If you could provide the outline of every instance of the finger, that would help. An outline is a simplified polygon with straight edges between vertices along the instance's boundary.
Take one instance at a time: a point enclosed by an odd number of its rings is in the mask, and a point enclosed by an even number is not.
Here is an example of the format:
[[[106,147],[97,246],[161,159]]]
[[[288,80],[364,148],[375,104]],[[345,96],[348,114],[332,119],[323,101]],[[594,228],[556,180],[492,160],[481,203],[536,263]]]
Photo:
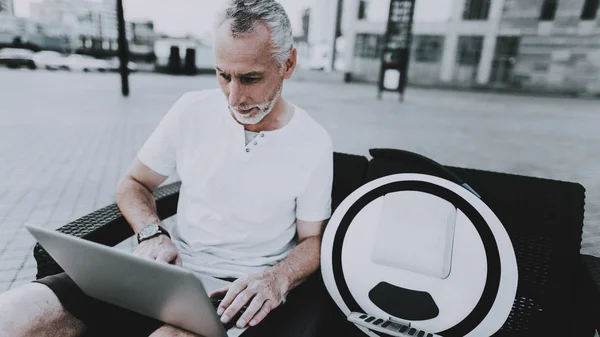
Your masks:
[[[276,306],[274,306],[274,302],[271,300],[266,300],[263,304],[261,308],[254,316],[250,321],[249,324],[250,326],[254,326],[260,323]]]
[[[175,259],[176,255],[171,251],[161,251],[156,258],[157,261],[166,263],[170,263]]]
[[[236,324],[238,328],[244,328],[259,311],[263,305],[266,300],[263,294],[257,294],[251,302]]]
[[[139,249],[135,251],[134,250],[133,255],[143,258],[153,260],[157,259],[156,258],[156,254],[152,251],[147,251],[144,249]]]
[[[231,287],[229,286],[214,290],[213,291],[209,293],[209,297],[212,298],[223,298],[229,289]]]
[[[169,252],[169,256],[171,257],[169,261],[167,262],[170,264],[176,265],[179,258],[179,254],[175,251],[176,252]]]
[[[180,266],[182,266],[182,260],[180,255],[178,254],[176,259],[175,260],[175,265]]]
[[[255,294],[247,289],[238,294],[238,295],[233,302],[227,308],[221,317],[221,322],[228,323],[231,318],[234,317],[243,306],[246,305]]]
[[[236,280],[230,286],[226,294],[223,298],[219,306],[218,312],[222,312],[228,308],[229,306],[238,295],[239,294],[246,289],[247,285],[248,284],[244,281],[240,281]]]

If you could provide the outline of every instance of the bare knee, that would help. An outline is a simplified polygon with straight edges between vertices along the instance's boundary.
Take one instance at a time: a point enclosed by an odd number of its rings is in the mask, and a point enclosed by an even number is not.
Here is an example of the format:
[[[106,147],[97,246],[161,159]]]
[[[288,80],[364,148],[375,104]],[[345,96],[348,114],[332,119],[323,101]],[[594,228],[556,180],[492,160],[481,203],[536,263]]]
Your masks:
[[[0,331],[10,332],[8,336],[27,336],[35,337],[58,336],[80,336],[85,330],[83,323],[66,311],[52,290],[46,286],[38,283],[30,283],[11,290],[0,295]]]
[[[150,337],[203,337],[201,336],[193,333],[182,329],[180,329],[171,325],[165,324],[160,328],[150,335]]]

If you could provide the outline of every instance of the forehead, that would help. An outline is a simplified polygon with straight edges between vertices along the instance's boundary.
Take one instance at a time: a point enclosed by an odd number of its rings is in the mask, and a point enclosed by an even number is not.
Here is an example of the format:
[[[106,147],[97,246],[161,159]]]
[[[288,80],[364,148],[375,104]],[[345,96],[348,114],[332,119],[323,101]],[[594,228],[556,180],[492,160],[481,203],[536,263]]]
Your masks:
[[[274,62],[273,56],[271,50],[270,32],[265,24],[256,24],[252,34],[244,35],[233,37],[230,30],[230,24],[227,20],[216,30],[215,35],[214,47],[216,66],[225,71],[233,73],[263,70]]]

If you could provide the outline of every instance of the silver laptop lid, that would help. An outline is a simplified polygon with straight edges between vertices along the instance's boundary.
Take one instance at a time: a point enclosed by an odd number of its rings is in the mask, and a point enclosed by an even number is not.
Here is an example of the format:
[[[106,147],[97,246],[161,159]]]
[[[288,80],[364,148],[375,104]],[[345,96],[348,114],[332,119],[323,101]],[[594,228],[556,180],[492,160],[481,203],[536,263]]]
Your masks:
[[[26,225],[27,229],[82,290],[89,296],[162,321],[207,337],[225,337],[226,333],[204,288],[201,280],[191,272],[181,267],[157,262],[132,255],[107,246],[36,226]]]

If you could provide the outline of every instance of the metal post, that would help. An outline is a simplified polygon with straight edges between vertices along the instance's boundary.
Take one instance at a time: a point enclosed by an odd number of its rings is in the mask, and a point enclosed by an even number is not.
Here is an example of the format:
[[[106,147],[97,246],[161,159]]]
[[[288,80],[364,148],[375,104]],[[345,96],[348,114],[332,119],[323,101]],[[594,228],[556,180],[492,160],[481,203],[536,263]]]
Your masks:
[[[331,59],[331,70],[334,71],[338,69],[335,69],[336,54],[337,46],[337,38],[342,35],[341,34],[341,20],[343,4],[343,0],[337,0],[336,10],[335,25],[335,30],[333,42],[333,51]]]
[[[120,64],[121,87],[123,96],[128,97],[130,92],[129,87],[128,77],[129,69],[128,71],[129,55],[126,34],[125,25],[123,5],[122,0],[116,0],[117,8],[118,32],[118,52]]]

